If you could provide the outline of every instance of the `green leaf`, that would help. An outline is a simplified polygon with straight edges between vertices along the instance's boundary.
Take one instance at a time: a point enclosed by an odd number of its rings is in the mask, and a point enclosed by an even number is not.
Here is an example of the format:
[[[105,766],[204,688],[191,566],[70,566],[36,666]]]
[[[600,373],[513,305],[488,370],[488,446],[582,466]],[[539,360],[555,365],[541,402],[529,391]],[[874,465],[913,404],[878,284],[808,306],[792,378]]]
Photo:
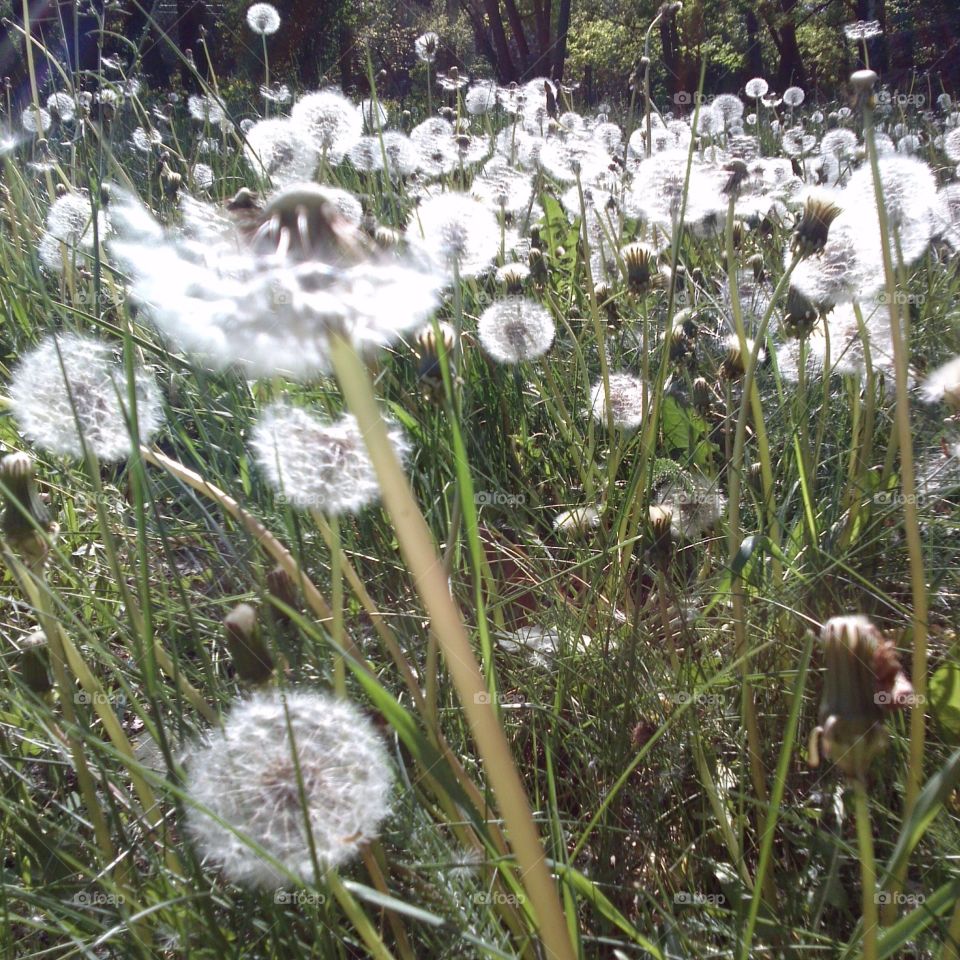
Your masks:
[[[953,663],[946,663],[933,673],[929,681],[928,694],[933,713],[945,737],[952,743],[960,743],[960,665]]]

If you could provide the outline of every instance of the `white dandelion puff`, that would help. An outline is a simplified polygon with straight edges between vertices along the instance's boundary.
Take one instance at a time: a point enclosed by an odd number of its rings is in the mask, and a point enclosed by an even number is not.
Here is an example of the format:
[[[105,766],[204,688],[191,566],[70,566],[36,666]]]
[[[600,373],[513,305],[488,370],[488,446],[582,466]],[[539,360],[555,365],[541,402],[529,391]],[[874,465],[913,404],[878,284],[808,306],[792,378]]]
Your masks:
[[[611,418],[614,427],[626,431],[633,431],[641,425],[645,416],[644,399],[644,384],[642,380],[627,373],[611,373],[608,378],[609,398],[602,379],[596,382],[591,391],[591,414],[601,424],[606,426]]]
[[[276,403],[264,410],[254,428],[251,444],[261,469],[273,487],[291,504],[302,509],[315,509],[328,514],[354,513],[378,500],[379,490],[375,471],[367,453],[362,434],[354,417],[346,415],[333,422],[326,421],[302,408]],[[410,447],[399,428],[392,428],[388,434],[399,459],[404,460]]]
[[[190,801],[186,814],[186,829],[201,855],[220,869],[227,880],[251,888],[277,889],[289,873],[306,882],[318,882],[312,850],[321,870],[341,865],[356,856],[365,844],[375,838],[390,809],[393,776],[385,745],[373,725],[355,705],[326,694],[296,690],[260,692],[234,705],[222,727],[187,754],[185,789]],[[248,843],[253,840],[271,859],[262,858]]]
[[[301,128],[289,119],[276,118],[257,121],[246,133],[247,146],[245,152],[248,162],[256,174],[268,176],[275,185],[280,187],[310,179],[316,169],[319,159],[315,145],[303,132]]]
[[[54,454],[78,458],[84,457],[84,443],[101,461],[114,462],[128,458],[137,442],[131,438],[128,426],[129,384],[122,364],[114,359],[112,348],[105,343],[75,334],[67,334],[58,338],[50,337],[24,356],[13,374],[9,390],[9,398],[13,414],[23,434],[36,445]],[[141,442],[146,442],[161,426],[163,418],[160,394],[152,377],[143,370],[137,370],[133,384]]]
[[[555,336],[555,324],[547,309],[534,301],[521,297],[510,297],[492,305],[483,312],[478,321],[478,337],[483,348],[494,360],[506,364],[515,364],[540,357],[550,349]]]
[[[317,151],[331,163],[339,163],[353,145],[363,134],[363,118],[361,112],[350,100],[333,90],[323,90],[305,95],[296,102],[291,111],[291,119],[312,141]]]
[[[484,204],[464,194],[446,193],[427,199],[414,211],[408,230],[408,237],[412,245],[439,268],[451,274],[456,270],[461,277],[475,277],[486,271],[499,252],[501,232],[496,218]]]
[[[273,5],[266,3],[255,3],[248,8],[246,16],[247,24],[254,33],[262,36],[275,34],[281,25],[281,19],[277,10]]]
[[[166,232],[136,200],[119,198],[111,207],[119,232],[110,249],[132,275],[132,296],[144,305],[160,330],[177,346],[198,355],[217,368],[237,367],[251,376],[287,376],[306,379],[329,369],[330,336],[346,336],[360,350],[382,347],[425,320],[435,305],[439,278],[395,254],[371,250],[341,211],[341,202],[355,211],[355,204],[314,184],[299,184],[276,193],[263,209],[243,210],[243,217],[185,197],[182,228]]]

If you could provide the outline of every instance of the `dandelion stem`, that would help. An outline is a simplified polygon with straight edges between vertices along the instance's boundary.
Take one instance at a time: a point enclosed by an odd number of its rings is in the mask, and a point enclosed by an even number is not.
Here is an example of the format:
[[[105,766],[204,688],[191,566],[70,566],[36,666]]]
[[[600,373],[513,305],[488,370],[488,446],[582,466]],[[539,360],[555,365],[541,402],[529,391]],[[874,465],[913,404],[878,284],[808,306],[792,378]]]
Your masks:
[[[449,586],[429,530],[410,489],[408,482],[389,441],[366,370],[349,341],[334,337],[331,346],[331,359],[346,400],[360,426],[380,482],[384,504],[394,523],[400,547],[422,601],[431,618],[431,627],[444,651],[447,664],[500,806],[548,956],[557,960],[573,960],[574,955],[565,920],[522,783],[506,739],[492,707],[460,613],[449,591]]]
[[[864,107],[864,131],[874,183],[895,367],[895,433],[900,447],[901,479],[905,534],[908,548],[913,609],[912,624],[913,655],[912,660],[912,684],[919,704],[924,704],[927,687],[927,649],[928,603],[922,544],[919,527],[908,392],[909,380],[907,349],[897,296],[891,250],[891,235],[884,202],[873,123],[872,103],[868,97]],[[909,818],[915,805],[922,781],[925,744],[925,710],[920,707],[910,712],[910,744],[904,806],[904,820]],[[905,857],[890,888],[894,894],[902,890],[909,862]],[[895,895],[884,907],[884,921],[891,924],[898,913]]]
[[[864,782],[859,778],[853,778],[854,805],[861,872],[863,940],[862,947],[862,960],[877,960],[877,943],[879,922],[877,906],[875,859],[868,798]]]

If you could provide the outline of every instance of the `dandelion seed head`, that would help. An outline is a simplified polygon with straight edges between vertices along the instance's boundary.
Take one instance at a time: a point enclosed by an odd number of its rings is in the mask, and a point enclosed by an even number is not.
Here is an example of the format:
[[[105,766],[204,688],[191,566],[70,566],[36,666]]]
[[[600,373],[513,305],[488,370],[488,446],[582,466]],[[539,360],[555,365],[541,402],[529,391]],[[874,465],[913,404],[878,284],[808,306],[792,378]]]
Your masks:
[[[930,373],[921,386],[921,394],[924,400],[929,403],[935,403],[944,402],[954,409],[960,409],[960,357],[956,357]]]
[[[390,809],[393,775],[384,743],[370,721],[353,703],[329,695],[299,690],[259,692],[233,706],[222,727],[188,752],[185,789],[190,801],[186,815],[186,829],[201,855],[220,869],[227,880],[250,888],[275,889],[285,883],[286,871],[306,882],[317,882],[311,850],[311,842],[321,869],[336,867],[355,857],[366,843],[375,838]],[[257,843],[280,867],[260,856],[241,837]]]
[[[422,62],[431,64],[435,61],[439,51],[440,39],[436,32],[428,31],[416,38],[414,45],[417,58]]]
[[[496,218],[484,204],[464,194],[446,193],[429,198],[415,210],[408,228],[408,237],[412,245],[439,268],[451,274],[456,270],[461,277],[477,276],[486,271],[499,251],[501,232]]]
[[[187,101],[188,112],[195,121],[213,126],[223,126],[227,121],[227,115],[223,104],[215,98],[204,95],[191,95]]]
[[[253,431],[251,445],[260,468],[274,489],[294,506],[303,509],[315,509],[330,515],[354,513],[376,502],[379,497],[379,488],[373,465],[368,456],[361,431],[354,417],[346,415],[331,423],[301,408],[277,402],[262,412]],[[402,461],[410,447],[399,428],[393,427],[389,434],[394,450]]]
[[[757,77],[748,81],[745,87],[745,94],[752,99],[756,99],[762,97],[768,93],[769,87],[768,83],[765,79]]]
[[[494,110],[497,104],[497,85],[491,81],[477,81],[467,93],[464,100],[466,109],[471,115],[482,116]]]
[[[127,427],[128,383],[123,366],[113,358],[113,351],[107,344],[74,333],[57,337],[49,337],[23,357],[13,373],[8,394],[13,414],[22,432],[29,440],[50,453],[77,458],[84,457],[84,442],[101,461],[114,462],[128,458],[134,447]],[[163,416],[160,395],[153,378],[140,369],[135,375],[134,385],[141,442],[145,442],[162,426]]]
[[[277,10],[273,5],[266,3],[256,3],[249,7],[246,14],[247,24],[254,33],[261,36],[271,35],[277,32],[281,24],[281,19]]]
[[[52,94],[47,98],[46,105],[49,113],[63,122],[70,122],[75,118],[77,106],[75,99],[67,93],[60,91]]]
[[[606,426],[611,418],[615,428],[630,431],[637,429],[643,421],[645,413],[643,402],[644,392],[643,380],[626,373],[611,373],[608,378],[609,392],[609,406],[602,379],[595,383],[591,391],[591,413],[600,425]]]
[[[847,40],[853,42],[861,42],[873,39],[882,35],[882,31],[879,21],[875,20],[866,21],[861,20],[845,25],[843,28],[844,34]]]
[[[218,368],[238,367],[251,376],[313,377],[329,368],[330,336],[347,336],[360,351],[382,347],[425,320],[435,304],[439,277],[401,256],[370,249],[340,210],[342,202],[355,211],[355,203],[312,183],[292,185],[273,195],[264,208],[239,221],[214,205],[182,199],[182,228],[165,232],[137,201],[119,197],[111,208],[119,229],[110,249],[132,277],[131,292],[170,341]]]
[[[555,325],[548,309],[533,301],[519,296],[513,296],[493,304],[481,314],[478,324],[478,336],[483,349],[496,361],[506,364],[515,364],[534,359],[541,356],[548,351],[555,337]]]
[[[313,143],[315,150],[332,163],[339,163],[353,145],[363,134],[363,117],[358,107],[345,97],[333,90],[325,90],[307,94],[296,101],[291,111],[291,119]]]
[[[313,175],[319,159],[315,144],[304,134],[303,129],[291,120],[283,118],[272,118],[256,122],[247,132],[245,154],[248,162],[255,173],[268,176],[274,185],[282,187],[310,179]]]
[[[21,117],[21,125],[26,132],[33,134],[43,133],[49,130],[52,123],[52,119],[50,113],[46,109],[33,106],[29,106],[23,110]]]
[[[804,101],[805,97],[805,93],[802,88],[795,86],[790,86],[784,92],[782,101],[792,108],[799,107]]]

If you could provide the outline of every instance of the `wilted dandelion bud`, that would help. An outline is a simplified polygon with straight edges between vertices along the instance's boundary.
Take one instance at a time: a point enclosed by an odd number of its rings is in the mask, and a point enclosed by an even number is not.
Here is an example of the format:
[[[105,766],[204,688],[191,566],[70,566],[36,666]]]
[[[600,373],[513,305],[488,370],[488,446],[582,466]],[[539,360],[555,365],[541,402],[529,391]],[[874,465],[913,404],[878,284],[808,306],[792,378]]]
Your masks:
[[[790,287],[787,296],[783,321],[784,331],[791,337],[801,338],[809,335],[818,321],[819,312],[816,306],[805,296],[794,287]]]
[[[739,338],[735,334],[727,337],[725,342],[726,354],[721,366],[721,375],[728,380],[739,380],[744,374],[746,370],[746,365],[751,347],[751,342],[746,340],[747,354],[743,352]]]
[[[33,569],[40,569],[49,551],[49,534],[54,533],[56,526],[48,509],[40,498],[34,479],[34,462],[27,453],[18,452],[6,456],[0,462],[0,482],[3,486],[3,511],[0,517],[0,523],[7,547]]]
[[[842,213],[841,208],[825,195],[811,194],[807,198],[797,226],[792,245],[793,252],[805,258],[821,252],[826,245],[831,223]]]
[[[183,179],[181,175],[173,170],[164,163],[161,173],[161,183],[165,195],[169,197],[173,197],[177,195],[182,187]]]
[[[748,482],[755,493],[761,496],[763,492],[762,479],[762,466],[758,461],[751,464],[747,474]]]
[[[528,253],[528,263],[530,270],[530,277],[537,283],[544,283],[548,278],[549,273],[546,260],[541,250],[533,246]]]
[[[692,386],[692,400],[694,408],[699,414],[703,415],[708,412],[712,404],[713,397],[709,382],[702,376],[695,379]]]
[[[763,282],[766,276],[763,254],[757,253],[748,258],[747,265],[751,268],[755,282],[759,284]]]
[[[673,510],[669,505],[661,504],[653,504],[649,507],[648,520],[650,532],[650,550],[652,555],[657,562],[662,564],[668,562],[673,552]]]
[[[204,859],[219,867],[227,880],[252,888],[275,889],[285,883],[286,870],[308,883],[321,881],[314,868],[313,850],[321,870],[341,865],[356,856],[365,844],[377,836],[380,824],[389,812],[393,777],[385,746],[369,719],[352,703],[320,693],[272,690],[260,692],[235,704],[222,727],[191,752],[186,761],[188,806],[186,828]],[[277,864],[261,857],[243,839],[254,840]]]
[[[640,295],[644,294],[653,286],[659,283],[660,279],[656,262],[657,254],[653,248],[641,243],[631,243],[621,249],[620,254],[623,259],[626,281],[631,292]]]
[[[746,163],[740,159],[734,159],[725,165],[724,168],[728,175],[727,179],[722,189],[723,193],[728,196],[735,196],[739,193],[742,186],[749,176],[749,171]]]
[[[742,247],[749,230],[748,225],[743,221],[738,219],[733,221],[732,230],[732,239],[734,248],[738,250]]]
[[[417,351],[417,375],[422,384],[435,396],[443,395],[443,379],[440,355],[441,344],[449,370],[457,340],[455,329],[448,322],[438,322],[436,329],[432,323],[424,326],[416,335]]]
[[[255,608],[247,603],[240,603],[224,619],[227,647],[237,674],[242,680],[254,684],[260,684],[269,680],[273,673],[274,663],[260,632]]]
[[[51,691],[53,686],[49,674],[49,654],[46,635],[43,630],[37,630],[20,641],[19,658],[20,675],[26,687],[38,696],[42,696]]]
[[[297,587],[292,576],[279,564],[266,574],[266,586],[268,594],[280,601],[290,608],[297,609],[299,602]],[[274,609],[274,616],[280,620],[290,619],[284,610]]]
[[[854,71],[850,78],[850,83],[854,94],[854,98],[857,104],[872,107],[875,103],[873,92],[878,77],[874,71],[867,69]]]
[[[886,735],[878,687],[875,658],[884,641],[880,631],[864,616],[845,616],[832,618],[822,628],[821,637],[826,657],[823,694],[819,714],[819,732],[825,756],[829,758],[847,775],[861,780],[865,779],[872,761],[886,746]],[[814,750],[811,755],[812,762],[818,758]]]
[[[498,269],[496,276],[499,283],[503,285],[508,295],[517,295],[522,293],[524,283],[531,272],[529,266],[515,262],[511,262]]]

